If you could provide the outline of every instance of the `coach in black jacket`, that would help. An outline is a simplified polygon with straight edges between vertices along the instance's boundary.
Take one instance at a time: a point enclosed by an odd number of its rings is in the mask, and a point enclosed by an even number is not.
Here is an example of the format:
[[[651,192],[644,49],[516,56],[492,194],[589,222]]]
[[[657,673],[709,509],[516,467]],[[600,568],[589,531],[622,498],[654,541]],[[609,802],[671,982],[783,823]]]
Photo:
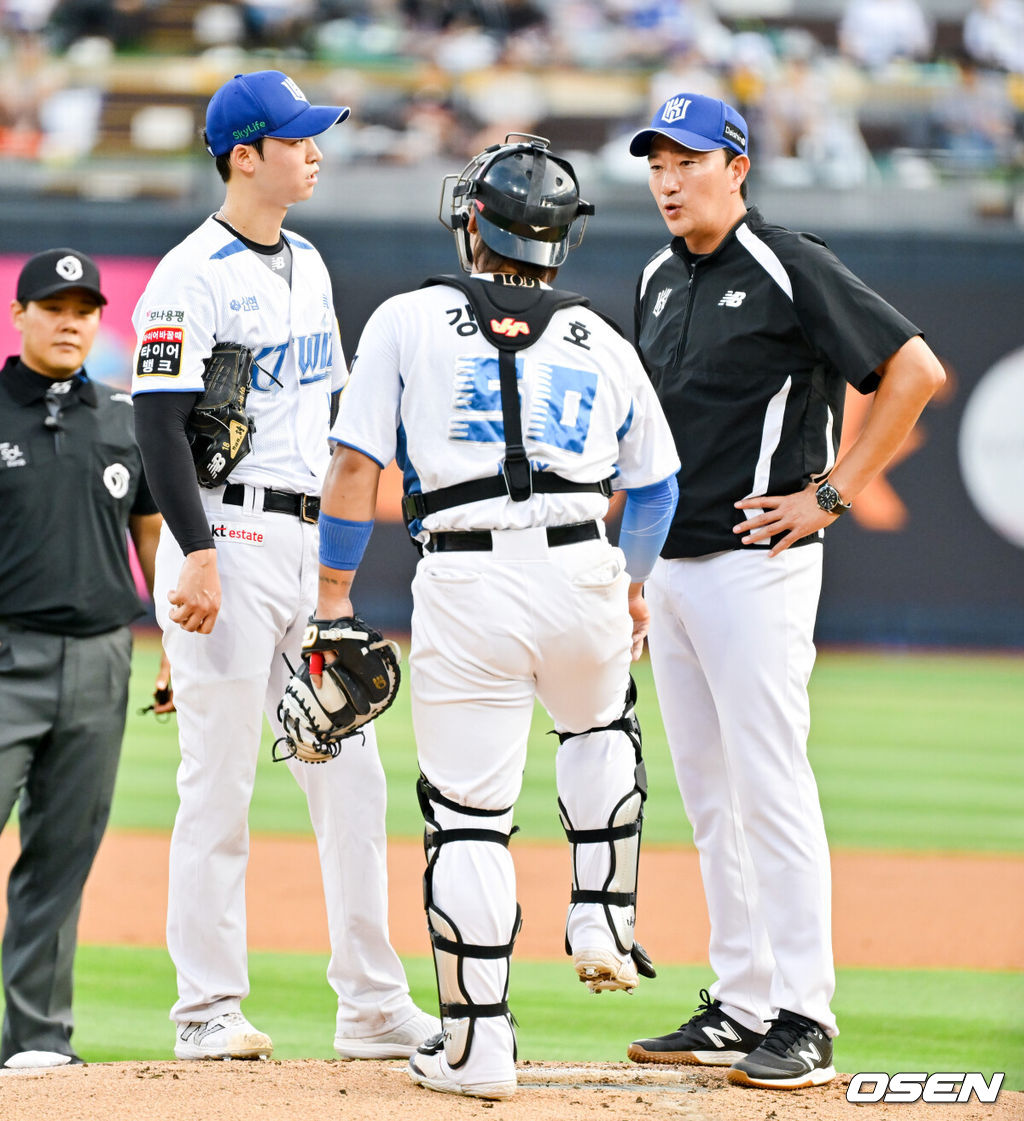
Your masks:
[[[694,829],[711,923],[710,962],[717,979],[691,1019],[666,1036],[634,1041],[628,1052],[635,1061],[728,1064],[730,1083],[787,1089],[827,1083],[834,1077],[832,1039],[838,1033],[830,1005],[835,985],[831,945],[829,855],[816,785],[807,757],[808,681],[815,655],[812,638],[821,581],[823,533],[891,459],[945,375],[917,328],[845,268],[819,238],[770,225],[745,202],[748,134],[744,118],[724,102],[690,92],[671,97],[631,143],[632,154],[649,158],[651,189],[673,240],[644,267],[636,295],[637,343],[675,435],[682,466],[675,519],[646,591],[651,610],[650,647],[657,690],[685,809]],[[841,459],[837,460],[846,384],[875,397],[867,423]]]

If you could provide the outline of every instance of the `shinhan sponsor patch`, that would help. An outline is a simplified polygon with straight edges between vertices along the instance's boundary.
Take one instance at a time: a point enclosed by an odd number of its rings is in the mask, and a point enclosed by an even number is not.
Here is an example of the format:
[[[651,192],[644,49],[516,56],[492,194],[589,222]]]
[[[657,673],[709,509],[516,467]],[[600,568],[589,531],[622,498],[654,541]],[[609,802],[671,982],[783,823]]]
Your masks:
[[[265,536],[263,531],[220,521],[211,523],[211,533],[216,542],[223,541],[262,547],[265,543]]]

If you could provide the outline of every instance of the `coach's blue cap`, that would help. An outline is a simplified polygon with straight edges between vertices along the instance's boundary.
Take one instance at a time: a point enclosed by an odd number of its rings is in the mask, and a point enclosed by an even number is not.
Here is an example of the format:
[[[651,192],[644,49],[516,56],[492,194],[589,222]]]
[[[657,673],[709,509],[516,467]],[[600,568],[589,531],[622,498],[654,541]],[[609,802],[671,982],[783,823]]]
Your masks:
[[[349,116],[349,107],[311,105],[297,84],[282,72],[274,70],[264,70],[245,75],[237,75],[218,89],[209,102],[206,118],[206,134],[208,151],[215,157],[229,153],[236,144],[248,144],[259,138],[300,139],[318,135]]]
[[[629,148],[631,155],[647,157],[654,137],[660,134],[687,148],[698,151],[709,151],[725,147],[739,154],[747,154],[748,135],[746,121],[736,110],[722,100],[694,93],[680,93],[668,99],[656,112],[649,127],[638,132],[631,139]]]

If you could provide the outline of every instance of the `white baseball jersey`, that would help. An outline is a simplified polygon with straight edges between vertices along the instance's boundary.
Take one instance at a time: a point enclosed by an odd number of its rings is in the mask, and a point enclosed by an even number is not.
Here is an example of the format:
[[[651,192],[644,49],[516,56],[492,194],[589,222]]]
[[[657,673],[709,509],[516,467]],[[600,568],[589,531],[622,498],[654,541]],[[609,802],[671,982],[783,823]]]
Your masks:
[[[290,301],[281,300],[283,280],[235,235],[211,217],[162,259],[138,303],[132,319],[139,339],[133,366],[133,393],[203,391],[203,366],[216,342],[239,343],[254,349],[255,363],[247,408],[255,423],[252,452],[233,470],[230,481],[318,495],[329,460],[327,440],[329,395],[345,383],[346,366],[334,309],[330,276],[316,248],[287,229],[281,232],[292,249],[292,277]]]
[[[505,450],[497,351],[480,331],[466,295],[451,286],[438,285],[394,296],[376,309],[363,331],[331,439],[361,451],[385,467],[395,457],[404,473],[406,492],[426,492],[499,473]],[[541,339],[516,356],[526,452],[535,470],[549,470],[575,482],[595,482],[613,475],[616,490],[658,483],[680,469],[675,445],[648,378],[632,346],[590,308],[575,306],[556,311]],[[607,511],[607,499],[598,492],[535,495],[527,502],[514,503],[501,496],[436,512],[409,526],[414,536],[424,537],[424,531],[521,528],[602,518]],[[480,283],[490,282],[489,274],[477,274]]]

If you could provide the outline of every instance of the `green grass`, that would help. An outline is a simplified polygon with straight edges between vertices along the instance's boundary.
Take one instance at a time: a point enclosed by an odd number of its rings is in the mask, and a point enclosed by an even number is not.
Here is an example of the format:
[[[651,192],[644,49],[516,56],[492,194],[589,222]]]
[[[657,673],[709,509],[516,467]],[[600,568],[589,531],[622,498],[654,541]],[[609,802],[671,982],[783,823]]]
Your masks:
[[[810,752],[819,782],[829,836],[834,847],[1024,853],[1024,814],[1020,810],[1024,778],[1024,753],[1019,749],[1024,718],[1024,658],[919,654],[835,653],[821,653],[812,681],[812,730]],[[162,724],[135,711],[149,701],[159,651],[151,636],[141,635],[132,680],[133,697],[111,824],[118,829],[169,830],[175,809],[174,776],[178,758],[175,720]],[[645,843],[689,844],[692,834],[683,813],[646,657],[636,667],[650,791],[645,826]],[[422,826],[414,791],[417,769],[406,688],[376,727],[389,783],[388,830],[395,837],[419,837]],[[523,840],[562,840],[555,806],[554,761],[557,739],[546,734],[551,723],[539,707],[532,730],[524,784],[516,815]],[[284,765],[271,763],[269,730],[265,737],[250,820],[254,831],[306,834],[309,829],[304,799]]]
[[[833,847],[1021,853],[1024,849],[1024,757],[1019,733],[1024,724],[1024,658],[828,652],[820,654],[812,685],[813,723],[811,749]],[[1008,1089],[1024,1090],[1024,974],[994,972],[840,969],[835,1008],[843,1033],[837,1044],[837,1066],[844,1071],[949,1070],[1006,1071]],[[628,1040],[671,1030],[694,1009],[698,989],[712,980],[705,966],[666,966],[631,999],[586,994],[563,961],[513,963],[512,1005],[519,1021],[522,1059],[621,1060]],[[166,1014],[174,998],[174,971],[163,949],[81,946],[76,971],[76,1043],[89,1061],[170,1058],[172,1030]],[[177,735],[174,720],[162,724],[135,711],[149,701],[159,651],[152,634],[139,634],[129,721],[113,811],[113,827],[163,832],[171,828],[176,802]],[[252,992],[244,1010],[275,1039],[277,1058],[330,1057],[335,1001],[325,979],[326,955],[250,953]],[[647,663],[636,666],[650,786],[645,842],[676,845],[690,843]],[[408,710],[408,690],[403,690],[393,711],[377,724],[390,792],[388,827],[393,837],[419,838],[422,827],[413,789],[417,771]],[[545,735],[549,722],[538,709],[517,817],[525,840],[563,839],[554,809],[554,738]],[[269,735],[265,739],[251,815],[253,831],[309,835],[305,802],[285,766],[271,763]],[[423,957],[405,960],[413,995],[424,1008],[436,1006],[432,963]]]
[[[917,970],[900,972],[840,969],[835,1007],[843,1032],[836,1044],[836,1067],[844,1071],[980,1071],[989,1078],[995,1070],[1007,1072],[1006,1089],[1024,1089],[1024,978],[1020,974]],[[629,1040],[674,1029],[697,1005],[697,991],[711,980],[703,967],[661,967],[657,980],[643,982],[633,998],[610,994],[594,997],[576,982],[567,962],[513,962],[510,1002],[519,1024],[520,1059],[623,1061]],[[174,993],[173,971],[165,953],[154,949],[84,946],[79,950],[76,981],[76,1044],[87,1061],[156,1060],[171,1058],[172,1028],[166,1014]],[[334,998],[325,981],[326,955],[251,953],[250,968],[253,994],[245,1003],[246,1014],[275,1040],[275,1058],[333,1058]],[[427,958],[406,958],[405,963],[413,996],[423,1008],[436,1008],[433,967]]]

